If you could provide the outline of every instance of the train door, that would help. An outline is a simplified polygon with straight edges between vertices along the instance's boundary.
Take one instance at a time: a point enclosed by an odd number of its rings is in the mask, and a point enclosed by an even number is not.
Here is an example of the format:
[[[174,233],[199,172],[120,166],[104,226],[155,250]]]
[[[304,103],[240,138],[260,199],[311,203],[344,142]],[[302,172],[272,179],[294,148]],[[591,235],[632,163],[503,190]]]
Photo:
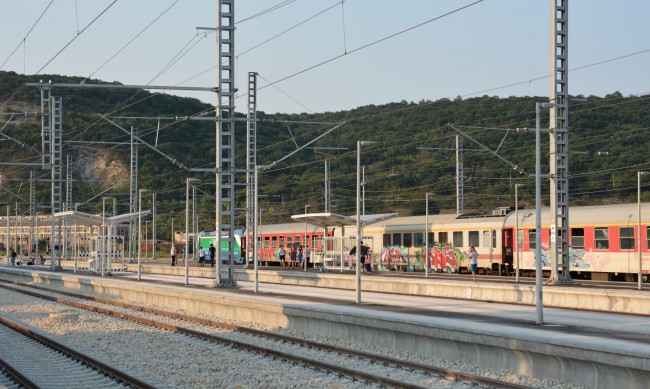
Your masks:
[[[514,238],[514,229],[510,228],[504,228],[502,231],[502,236],[501,259],[503,264],[507,264],[512,266],[513,262]]]

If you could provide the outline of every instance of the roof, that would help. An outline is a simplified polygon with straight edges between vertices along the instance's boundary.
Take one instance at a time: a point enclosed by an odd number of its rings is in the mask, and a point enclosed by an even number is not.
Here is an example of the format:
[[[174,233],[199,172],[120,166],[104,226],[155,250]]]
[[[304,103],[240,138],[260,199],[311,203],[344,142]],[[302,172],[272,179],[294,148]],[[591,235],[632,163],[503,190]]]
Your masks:
[[[352,225],[356,225],[356,215],[348,216],[341,215],[329,212],[323,213],[312,213],[297,215],[292,215],[292,219],[298,221],[308,223],[320,227],[329,227],[338,226],[340,227]],[[363,215],[360,217],[361,225],[364,226],[397,217],[398,213],[386,213],[384,214]]]
[[[64,211],[55,213],[55,218],[60,218],[71,224],[78,224],[88,226],[96,226],[100,225],[104,222],[110,225],[115,225],[137,220],[140,214],[144,217],[148,216],[150,213],[149,209],[139,213],[137,212],[107,217],[103,220],[101,216],[102,215],[90,214],[78,211]]]

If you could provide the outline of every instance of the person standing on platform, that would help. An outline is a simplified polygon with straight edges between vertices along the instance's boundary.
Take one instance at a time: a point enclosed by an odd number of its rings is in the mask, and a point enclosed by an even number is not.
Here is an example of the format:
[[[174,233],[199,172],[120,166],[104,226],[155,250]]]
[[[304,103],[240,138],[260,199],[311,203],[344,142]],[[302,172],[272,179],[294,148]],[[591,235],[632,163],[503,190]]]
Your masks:
[[[170,252],[171,258],[171,266],[175,266],[176,264],[177,250],[176,246],[172,244]]]
[[[14,248],[11,248],[11,266],[15,266],[16,264],[17,253],[16,252]]]
[[[295,246],[291,248],[290,255],[289,267],[292,268],[294,268],[296,263],[297,257],[297,249]]]
[[[305,255],[305,261],[304,270],[306,271],[308,268],[310,259],[311,251],[309,247],[307,246],[305,246],[304,257]]]
[[[204,267],[205,265],[205,253],[202,247],[203,246],[200,246],[199,251],[199,263],[201,267]]]
[[[302,268],[303,264],[304,255],[303,248],[304,247],[300,246],[297,253],[297,264],[299,269]]]
[[[478,264],[478,257],[479,255],[474,246],[470,246],[469,253],[470,266],[471,270],[472,276],[474,283],[476,283],[476,275]]]
[[[283,245],[281,245],[278,254],[279,254],[280,264],[282,269],[286,268],[285,267],[286,253],[286,251]]]
[[[215,262],[216,250],[213,244],[210,244],[209,251],[209,255],[211,263],[211,267],[213,267],[215,266]]]

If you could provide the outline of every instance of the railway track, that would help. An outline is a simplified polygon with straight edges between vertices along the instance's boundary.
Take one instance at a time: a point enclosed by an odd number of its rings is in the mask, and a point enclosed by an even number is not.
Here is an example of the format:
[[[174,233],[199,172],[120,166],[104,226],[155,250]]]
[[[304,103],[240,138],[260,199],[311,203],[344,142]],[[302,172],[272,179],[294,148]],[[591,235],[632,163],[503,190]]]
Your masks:
[[[4,316],[0,316],[0,347],[1,351],[0,366],[8,382],[6,387],[27,388],[60,387],[73,388],[139,388],[148,389],[154,387],[139,379],[111,366],[97,360],[83,353],[66,346],[42,334],[36,332]]]
[[[417,383],[435,380],[465,384],[475,387],[508,388],[526,388],[525,386],[478,376],[473,374],[434,367],[414,362],[330,345],[266,331],[155,309],[128,304],[106,299],[17,283],[13,287],[2,281],[0,287],[39,298],[114,317],[176,333],[209,342],[216,342],[234,348],[276,359],[322,372],[327,372],[353,381],[373,384],[381,387],[414,388],[428,387],[428,384]],[[395,379],[396,371],[416,378],[411,380]],[[56,294],[92,302],[92,305],[55,296]],[[101,305],[110,305],[118,310],[105,308]],[[339,362],[327,362],[333,358]],[[224,331],[218,334],[209,331]]]

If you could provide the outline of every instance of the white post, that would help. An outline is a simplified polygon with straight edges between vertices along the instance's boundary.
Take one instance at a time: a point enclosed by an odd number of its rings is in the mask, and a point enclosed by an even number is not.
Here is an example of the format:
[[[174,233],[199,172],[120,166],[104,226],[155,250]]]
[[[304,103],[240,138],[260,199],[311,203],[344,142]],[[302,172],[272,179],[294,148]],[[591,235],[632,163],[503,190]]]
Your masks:
[[[255,225],[253,233],[253,241],[248,243],[248,249],[253,251],[253,262],[256,262],[253,266],[255,273],[255,281],[253,287],[253,292],[258,293],[259,291],[259,268],[258,264],[259,260],[258,256],[257,239],[257,234],[260,223],[260,214],[258,196],[259,198],[258,188],[259,172],[263,165],[255,165],[255,183],[253,188],[255,199],[253,203],[253,210],[255,222],[253,224]],[[248,233],[247,236],[251,236]]]
[[[309,242],[308,241],[307,222],[305,220],[305,233],[304,237],[303,262],[303,271],[307,272],[307,266],[306,253],[308,246]],[[307,214],[307,210],[310,206],[311,205],[307,204],[304,206],[305,210],[305,215]]]
[[[98,261],[101,267],[101,276],[103,277],[104,275],[106,243],[105,238],[105,229],[106,231],[105,224],[105,203],[106,197],[102,197],[102,226],[100,236],[100,252],[98,257]],[[52,256],[52,260],[54,260],[54,251],[53,249],[55,245],[51,244]]]
[[[362,141],[357,141],[357,169],[356,192],[356,217],[357,239],[356,246],[357,244],[356,255],[356,263],[355,267],[356,273],[356,303],[361,303],[361,271],[360,266],[361,244],[361,232],[360,209],[360,174],[361,176],[360,167],[360,153]]]
[[[424,230],[425,236],[425,278],[429,278],[429,260],[428,256],[429,252],[429,242],[428,238],[429,220],[429,197],[431,193],[426,192],[425,205],[426,210],[425,225],[425,232]]]
[[[642,290],[642,276],[643,278],[642,271],[642,240],[641,217],[641,175],[647,174],[647,172],[639,171],[637,172],[638,202],[638,249],[639,255],[638,262],[639,260],[638,281],[638,290]]]
[[[189,249],[188,245],[189,241],[189,233],[188,235],[189,227],[189,182],[190,178],[188,177],[186,180],[186,196],[185,219],[185,247],[183,251],[183,255],[185,272],[185,286],[189,285],[189,276],[188,253]]]
[[[520,279],[519,280],[520,274],[520,251],[519,228],[518,205],[518,188],[526,185],[515,183],[515,200],[516,216],[515,214],[516,220],[515,240],[516,248],[516,267],[515,271],[516,279],[516,283],[519,283]]]
[[[535,191],[536,213],[536,228],[535,233],[536,237],[535,248],[536,278],[536,324],[543,324],[543,310],[542,277],[541,244],[541,163],[540,140],[540,115],[541,103],[536,103],[536,149],[535,160],[536,164],[535,177]]]
[[[356,303],[361,303],[361,271],[360,264],[362,231],[361,224],[361,207],[360,200],[361,190],[360,186],[361,178],[360,156],[361,146],[370,145],[377,143],[373,141],[357,141],[357,168],[356,203],[356,220],[357,236],[356,263],[355,267],[356,271]],[[343,251],[341,254],[341,258],[343,258]],[[341,242],[341,251],[342,247],[343,240]],[[341,238],[343,239],[343,233]]]
[[[141,227],[142,197],[142,193],[148,191],[147,189],[139,189],[139,195],[138,218],[138,247],[137,264],[138,270],[137,275],[137,279],[141,281],[141,245],[142,241],[141,236]]]

